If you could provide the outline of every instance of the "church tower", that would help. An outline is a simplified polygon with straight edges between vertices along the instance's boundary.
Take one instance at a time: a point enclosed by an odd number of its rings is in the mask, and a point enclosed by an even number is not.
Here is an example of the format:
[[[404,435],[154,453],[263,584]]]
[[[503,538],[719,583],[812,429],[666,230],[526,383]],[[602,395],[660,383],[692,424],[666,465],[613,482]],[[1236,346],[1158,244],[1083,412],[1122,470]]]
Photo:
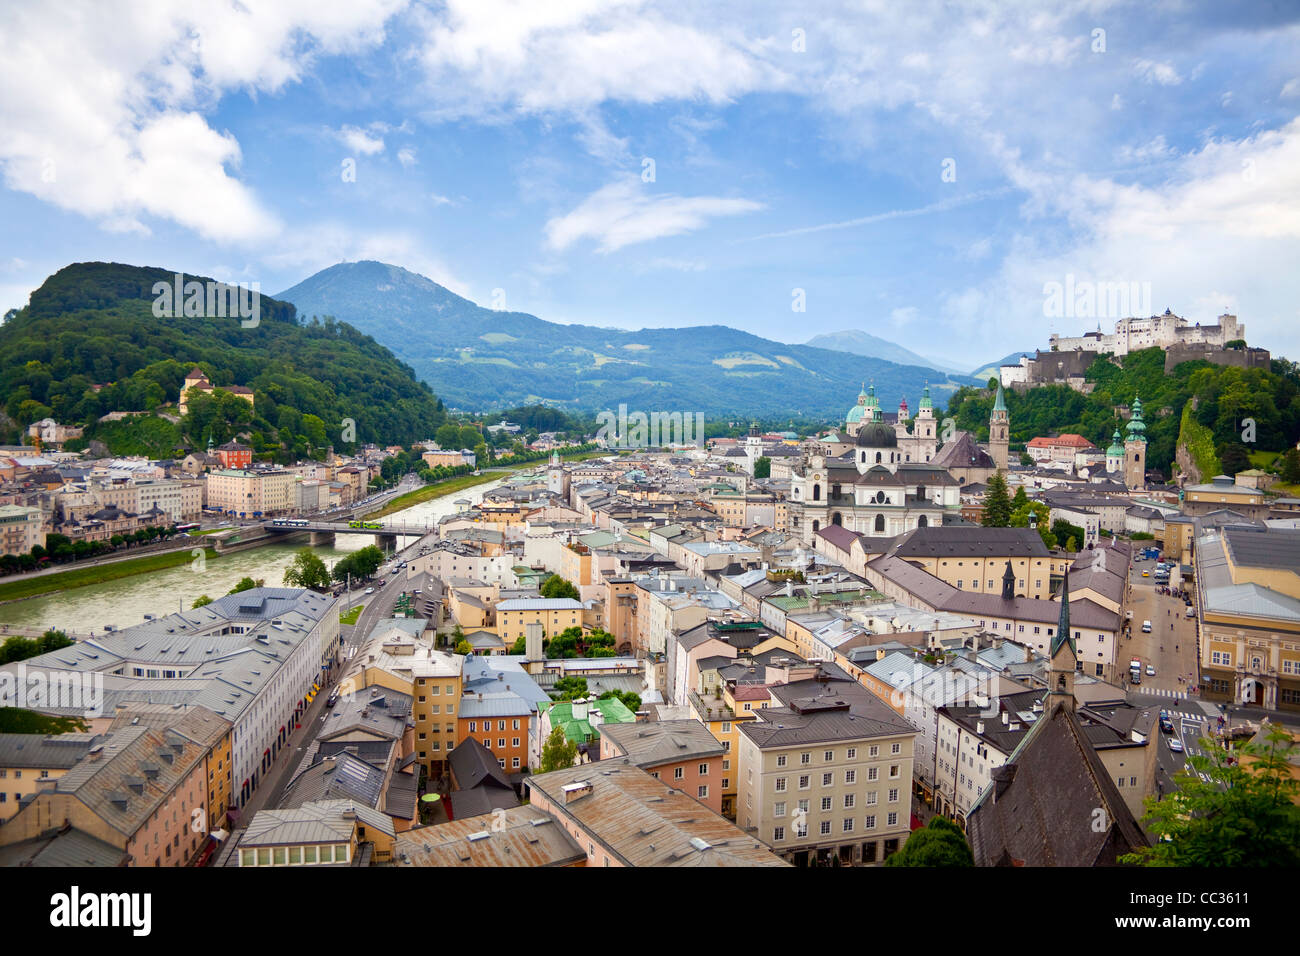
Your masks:
[[[913,432],[918,452],[915,460],[922,462],[929,462],[937,452],[938,444],[936,421],[929,386],[927,381],[919,406],[918,412],[913,424]]]
[[[570,480],[560,460],[558,451],[554,451],[547,469],[547,486],[549,491],[567,500],[570,484]]]
[[[1125,450],[1121,442],[1120,432],[1117,428],[1113,434],[1111,443],[1106,453],[1106,473],[1111,474],[1118,474],[1122,472],[1124,464]]]
[[[758,458],[762,456],[763,449],[762,440],[758,428],[758,424],[755,420],[751,425],[750,431],[745,442],[745,453],[747,457],[748,470],[750,475],[754,474]]]
[[[999,384],[989,422],[989,433],[988,450],[998,469],[1005,472],[1008,468],[1009,448],[1009,419],[1005,401],[1003,387]]]
[[[1145,486],[1145,461],[1146,447],[1145,426],[1140,398],[1135,396],[1130,420],[1127,426],[1124,454],[1123,479],[1128,490],[1143,490]]]
[[[1062,584],[1060,599],[1061,608],[1057,628],[1052,640],[1049,659],[1049,689],[1046,712],[1050,714],[1056,703],[1061,703],[1069,710],[1075,710],[1074,686],[1077,667],[1077,649],[1070,630],[1068,569]]]

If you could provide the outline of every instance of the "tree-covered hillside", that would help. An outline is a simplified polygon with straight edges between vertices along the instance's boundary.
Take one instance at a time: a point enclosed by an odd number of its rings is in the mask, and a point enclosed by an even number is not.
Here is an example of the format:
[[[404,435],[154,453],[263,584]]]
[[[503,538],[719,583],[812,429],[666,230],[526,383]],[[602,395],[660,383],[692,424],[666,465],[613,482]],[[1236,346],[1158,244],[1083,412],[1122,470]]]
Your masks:
[[[1300,371],[1294,363],[1278,358],[1269,370],[1216,366],[1202,360],[1180,364],[1167,376],[1164,370],[1165,351],[1155,348],[1130,353],[1120,366],[1108,356],[1097,357],[1085,375],[1096,387],[1088,396],[1064,386],[1039,386],[1024,392],[1006,391],[1012,443],[1023,443],[1036,436],[1066,432],[1079,433],[1104,450],[1116,429],[1123,431],[1128,418],[1117,413],[1117,408],[1130,406],[1135,395],[1141,398],[1146,425],[1148,466],[1169,473],[1175,457],[1184,405],[1193,400],[1192,420],[1210,431],[1216,449],[1245,444],[1248,450],[1281,450],[1293,445],[1300,436]],[[972,431],[981,440],[987,440],[987,424],[994,397],[989,389],[963,388],[954,393],[946,413],[959,428]],[[1247,419],[1255,422],[1253,437],[1249,432]]]
[[[113,451],[173,444],[200,448],[210,436],[219,443],[237,434],[248,434],[257,453],[282,460],[332,445],[337,449],[352,448],[344,419],[355,421],[355,442],[408,443],[429,436],[445,418],[440,400],[383,346],[344,323],[329,319],[300,322],[293,305],[261,296],[257,327],[245,328],[238,317],[155,317],[153,284],[173,281],[167,270],[110,263],[78,263],[58,271],[33,294],[28,307],[10,313],[0,331],[0,403],[9,419],[0,424],[0,441],[16,442],[20,428],[48,416],[62,423],[87,426],[86,440],[101,438]],[[176,419],[174,407],[184,376],[197,364],[219,391],[195,402],[190,415],[176,423],[155,415],[102,424],[97,419],[112,411],[160,412]],[[231,385],[247,386],[254,391],[254,411],[250,416],[245,402],[220,390]]]

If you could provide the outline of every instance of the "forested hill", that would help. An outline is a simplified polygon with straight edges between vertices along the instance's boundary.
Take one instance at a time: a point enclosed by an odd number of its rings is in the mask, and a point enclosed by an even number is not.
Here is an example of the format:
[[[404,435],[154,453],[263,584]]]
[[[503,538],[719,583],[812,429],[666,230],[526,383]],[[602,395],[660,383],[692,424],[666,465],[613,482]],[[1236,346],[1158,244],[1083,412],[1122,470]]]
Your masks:
[[[440,399],[387,349],[349,325],[329,319],[301,322],[293,305],[260,295],[256,327],[245,327],[240,317],[156,317],[154,283],[174,281],[172,270],[97,262],[72,264],[49,277],[23,309],[9,313],[0,329],[0,405],[7,415],[0,423],[0,441],[13,443],[28,423],[51,416],[61,423],[88,426],[87,439],[99,437],[116,453],[166,454],[204,445],[210,435],[217,443],[246,434],[261,457],[285,460],[332,445],[341,450],[352,446],[343,431],[345,418],[355,421],[355,442],[407,443],[429,436],[446,419]],[[194,403],[193,413],[177,424],[174,404],[185,376],[197,364],[215,386],[241,385],[254,390],[254,412],[236,396],[217,394]],[[99,424],[99,417],[113,411],[158,412],[127,421]],[[186,275],[185,280],[209,281],[205,277]]]
[[[1120,365],[1103,355],[1094,362],[1084,377],[1096,387],[1088,396],[1064,386],[1039,386],[1023,392],[1006,391],[1012,444],[1023,443],[1036,436],[1069,432],[1081,434],[1104,451],[1117,428],[1122,434],[1128,417],[1117,413],[1117,408],[1130,406],[1135,395],[1142,400],[1148,442],[1147,465],[1169,474],[1175,456],[1184,405],[1192,401],[1191,419],[1210,431],[1219,459],[1242,461],[1242,452],[1286,450],[1300,438],[1300,371],[1295,363],[1276,358],[1268,370],[1217,366],[1201,360],[1180,364],[1167,376],[1164,370],[1165,351],[1155,348],[1129,353]],[[988,389],[962,388],[952,395],[946,415],[954,419],[958,428],[970,430],[982,440],[987,439],[987,422],[995,396]],[[1246,425],[1248,419],[1255,423],[1253,437]]]

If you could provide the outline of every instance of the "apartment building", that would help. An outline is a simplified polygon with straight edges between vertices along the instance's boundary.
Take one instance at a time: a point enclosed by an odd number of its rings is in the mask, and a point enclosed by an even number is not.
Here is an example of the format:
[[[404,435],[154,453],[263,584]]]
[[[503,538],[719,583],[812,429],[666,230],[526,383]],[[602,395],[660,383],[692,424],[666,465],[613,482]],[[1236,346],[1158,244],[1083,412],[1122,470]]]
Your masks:
[[[44,543],[44,534],[42,530],[43,516],[41,509],[10,504],[0,506],[0,554],[29,554],[34,546]]]
[[[722,813],[723,775],[722,767],[724,748],[703,723],[694,719],[604,725],[600,734],[600,756],[602,761],[618,757],[628,757],[637,766],[676,789],[694,798],[716,813]]]
[[[760,710],[756,719],[739,725],[739,785],[737,826],[756,834],[778,854],[797,865],[853,865],[879,863],[901,848],[910,833],[915,728],[854,680],[809,679],[769,688],[781,705]]]

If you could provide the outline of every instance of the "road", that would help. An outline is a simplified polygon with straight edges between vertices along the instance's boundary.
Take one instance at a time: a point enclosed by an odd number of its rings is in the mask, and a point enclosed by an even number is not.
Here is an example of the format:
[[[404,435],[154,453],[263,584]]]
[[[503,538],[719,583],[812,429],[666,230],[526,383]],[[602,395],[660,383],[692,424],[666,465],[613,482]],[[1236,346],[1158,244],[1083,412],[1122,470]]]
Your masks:
[[[1170,698],[1188,696],[1188,691],[1196,685],[1199,678],[1195,619],[1185,617],[1185,603],[1180,597],[1158,594],[1156,583],[1149,577],[1142,577],[1142,570],[1154,572],[1156,561],[1135,562],[1131,572],[1130,598],[1127,609],[1132,611],[1131,635],[1121,640],[1117,663],[1122,676],[1127,679],[1127,662],[1136,657],[1143,662],[1142,685],[1132,687],[1132,692]],[[1144,634],[1141,630],[1144,619],[1152,621],[1152,633]],[[1157,671],[1154,676],[1148,676],[1145,671],[1153,663]]]

